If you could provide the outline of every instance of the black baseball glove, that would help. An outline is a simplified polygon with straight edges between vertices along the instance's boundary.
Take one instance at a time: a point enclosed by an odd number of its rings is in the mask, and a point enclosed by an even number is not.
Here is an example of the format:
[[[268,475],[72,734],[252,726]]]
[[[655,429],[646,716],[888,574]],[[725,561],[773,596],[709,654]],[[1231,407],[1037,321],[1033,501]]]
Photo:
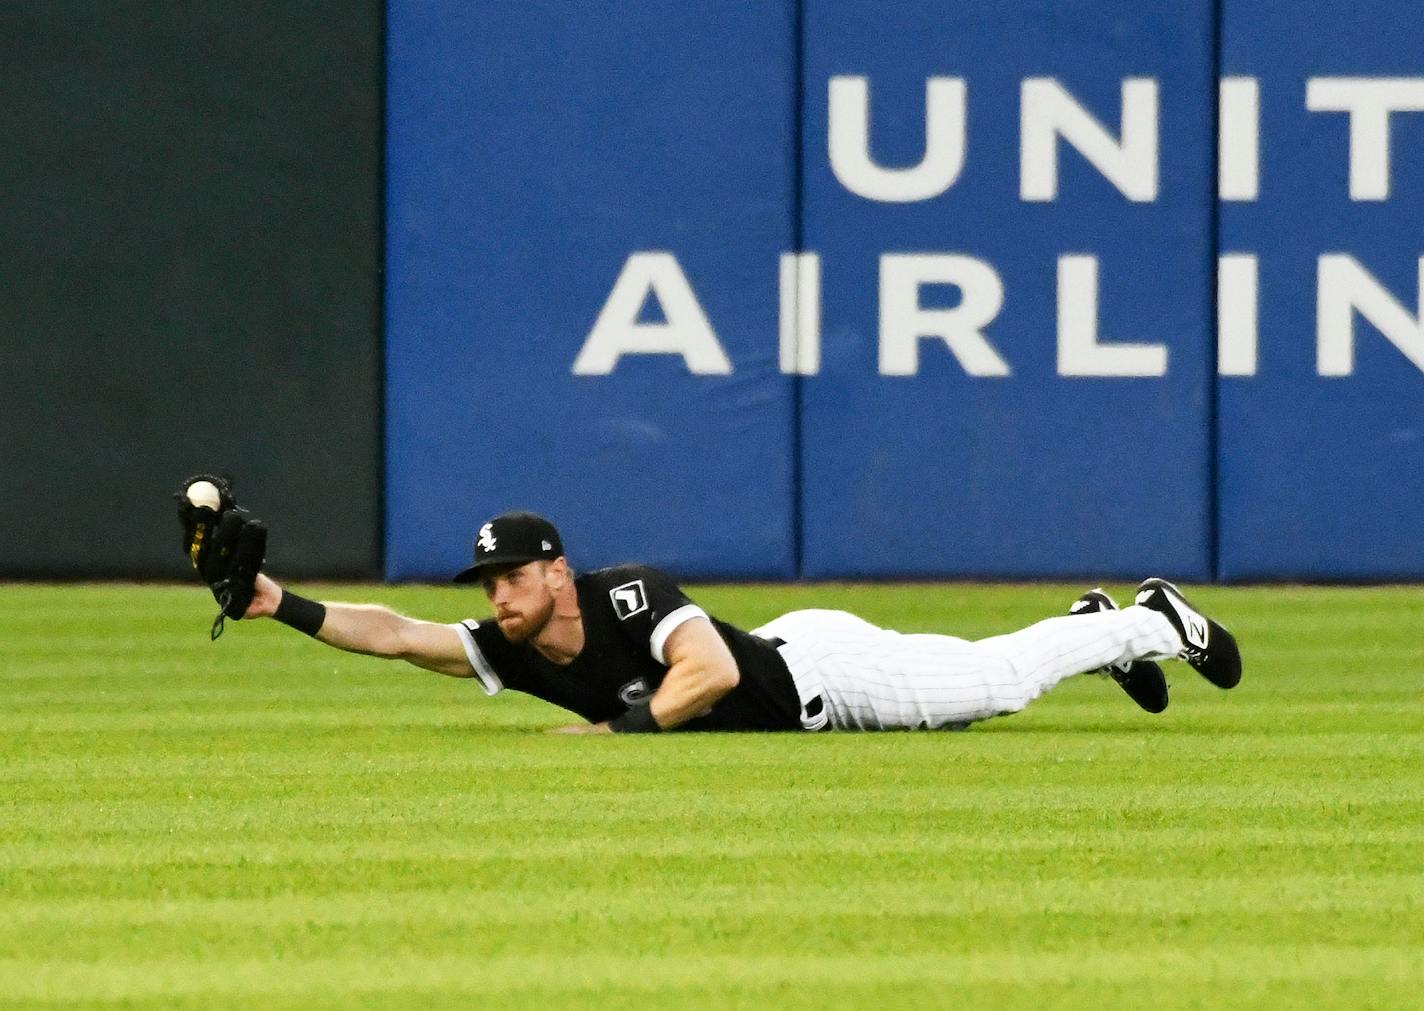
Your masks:
[[[263,563],[267,537],[266,525],[235,505],[229,477],[198,473],[185,480],[174,496],[178,503],[178,515],[184,531],[183,549],[201,578],[208,584],[221,609],[213,623],[209,636],[215,640],[223,631],[225,618],[241,619],[255,595],[255,581]],[[215,508],[210,503],[195,504],[188,491],[197,482],[210,482],[217,489],[219,500]]]

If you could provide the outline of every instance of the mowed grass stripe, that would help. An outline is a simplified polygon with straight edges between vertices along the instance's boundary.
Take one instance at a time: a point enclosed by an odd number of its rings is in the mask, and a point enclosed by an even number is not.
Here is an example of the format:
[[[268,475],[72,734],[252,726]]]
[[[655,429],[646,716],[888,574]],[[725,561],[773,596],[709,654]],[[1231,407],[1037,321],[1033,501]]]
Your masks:
[[[415,992],[435,987],[473,993],[577,991],[615,986],[649,993],[704,988],[711,977],[726,985],[817,982],[824,987],[842,980],[860,985],[929,981],[950,987],[959,983],[1059,983],[1067,981],[1248,984],[1276,980],[1363,980],[1385,984],[1411,982],[1418,970],[1417,952],[1408,947],[1300,946],[1255,946],[1227,953],[1208,948],[1183,950],[1148,945],[1131,952],[1046,952],[988,949],[971,954],[896,955],[857,959],[853,965],[831,956],[709,956],[681,953],[660,957],[621,958],[611,954],[569,959],[554,967],[538,956],[503,955],[482,960],[478,980],[471,979],[469,961],[458,956],[405,953],[400,958],[304,960],[144,961],[118,969],[56,960],[28,966],[0,958],[0,979],[16,998],[49,1000],[128,999],[166,995],[322,991],[340,979],[342,989],[360,993]]]
[[[693,788],[607,792],[594,789],[545,791],[534,809],[503,796],[463,793],[459,783],[403,790],[398,782],[377,785],[357,777],[315,782],[299,778],[246,786],[247,798],[222,797],[210,784],[194,785],[188,798],[174,799],[171,792],[80,800],[10,801],[0,836],[11,844],[0,855],[0,866],[18,866],[26,838],[41,853],[80,830],[108,840],[130,833],[151,846],[157,836],[199,832],[216,843],[223,833],[249,834],[265,824],[287,844],[312,831],[379,831],[392,824],[471,837],[518,838],[521,832],[537,836],[527,841],[537,852],[541,835],[573,831],[579,837],[600,836],[599,824],[616,819],[622,834],[635,837],[648,826],[668,826],[670,832],[693,832],[711,821],[783,839],[790,807],[814,812],[817,832],[797,832],[797,839],[813,843],[821,833],[844,826],[873,836],[890,824],[953,840],[960,820],[971,817],[981,830],[1032,822],[1047,830],[1059,822],[1072,824],[1104,803],[1115,805],[1116,826],[1170,823],[1191,828],[1218,824],[1236,831],[1298,825],[1309,835],[1311,823],[1322,814],[1346,821],[1352,829],[1418,824],[1421,786],[1391,778],[1361,779],[1352,784],[1260,783],[1249,787],[1138,784],[1033,786],[1002,798],[991,788],[966,785],[954,791],[905,783],[892,787],[843,788],[828,795],[825,788],[789,784],[779,789],[748,790],[735,798],[704,799]],[[362,800],[333,811],[309,803],[314,791],[354,790]],[[682,813],[662,817],[654,808],[654,798],[684,806]],[[1323,830],[1342,840],[1358,839],[1358,832],[1336,828]]]
[[[747,787],[735,794],[706,797],[695,783],[639,784],[609,791],[588,783],[541,783],[540,807],[548,810],[545,821],[621,819],[625,824],[664,817],[649,802],[657,800],[695,810],[699,818],[738,817],[757,808],[800,812],[820,819],[838,814],[891,815],[907,810],[952,815],[980,810],[1015,811],[1092,810],[1104,805],[1161,811],[1293,808],[1317,810],[1340,806],[1419,805],[1424,799],[1424,781],[1385,777],[1358,778],[1347,782],[1278,781],[1215,783],[1086,783],[1032,784],[1017,793],[1005,792],[999,784],[957,783],[950,787],[907,781],[888,786],[860,785],[829,791],[821,785],[786,779],[770,787]],[[64,808],[75,827],[122,827],[125,816],[142,824],[174,824],[173,818],[223,818],[225,806],[233,806],[232,816],[244,820],[255,809],[285,815],[283,800],[289,801],[293,818],[308,810],[314,787],[351,788],[367,803],[382,796],[411,803],[439,799],[463,791],[461,782],[407,782],[401,777],[381,781],[356,773],[316,778],[291,776],[262,783],[234,780],[226,797],[209,783],[196,783],[184,800],[140,788],[94,799],[11,800],[5,818],[43,818],[47,811]],[[487,810],[470,812],[471,824],[529,812],[521,800],[480,788],[479,796],[489,795]]]
[[[946,889],[946,898],[976,882],[1109,880],[1154,874],[1194,880],[1197,894],[1219,888],[1233,894],[1244,880],[1267,880],[1281,873],[1360,878],[1421,874],[1420,860],[1401,847],[1264,848],[1247,860],[1229,841],[1218,847],[1170,852],[1017,851],[1001,855],[905,850],[878,852],[859,850],[724,857],[668,855],[627,865],[605,853],[530,860],[507,857],[417,855],[409,859],[372,859],[353,848],[345,860],[304,861],[298,856],[274,862],[197,861],[123,867],[60,867],[8,873],[5,894],[13,899],[130,899],[153,895],[184,895],[196,898],[266,898],[278,903],[295,896],[342,894],[388,884],[406,887],[468,889],[472,882],[515,889],[543,889],[552,880],[571,893],[631,890],[656,908],[667,894],[689,890],[689,880],[749,888],[793,883],[805,889],[837,889],[852,913],[880,881],[913,880],[929,890]],[[1417,909],[1409,919],[1371,924],[1360,940],[1410,929],[1415,937],[1424,932],[1424,915]]]
[[[196,743],[189,735],[165,734],[163,741],[136,742],[105,755],[30,755],[19,757],[0,772],[0,783],[140,780],[157,783],[166,779],[199,776],[211,781],[239,779],[257,771],[272,774],[348,774],[355,764],[374,774],[399,772],[413,765],[444,772],[567,769],[569,762],[567,752],[496,754],[465,749],[437,751],[429,746],[411,748],[407,739],[396,749],[384,737],[380,751],[355,750],[349,737],[342,740],[347,749],[333,750],[327,737],[310,737],[300,742],[280,741],[281,750],[251,754],[249,741],[222,754],[173,753],[173,744]],[[1254,744],[1250,758],[1253,765],[1302,758],[1360,759],[1383,758],[1405,761],[1424,756],[1424,732],[1335,731],[1327,734],[1276,733]],[[1101,731],[1076,736],[1066,757],[1080,761],[1109,760],[1121,762],[1125,773],[1135,772],[1133,763],[1143,752],[1143,732]],[[1173,751],[1172,761],[1188,763],[1242,757],[1236,740],[1196,740]],[[998,766],[1040,765],[1043,755],[989,747],[975,747],[973,761]],[[785,751],[758,755],[747,751],[727,758],[735,767],[785,763]],[[618,752],[597,756],[601,766],[624,769],[642,766],[645,756]],[[967,757],[957,738],[944,756],[946,763]],[[1160,740],[1151,750],[1161,752]]]
[[[245,837],[227,838],[219,827],[204,834],[191,830],[182,838],[153,838],[147,833],[130,833],[134,838],[95,841],[78,853],[56,848],[57,839],[25,844],[7,844],[1,869],[11,871],[95,867],[149,867],[213,865],[304,865],[391,861],[538,862],[613,854],[625,847],[658,854],[650,862],[699,857],[728,861],[793,853],[804,856],[827,855],[948,857],[989,853],[1127,855],[1157,852],[1189,859],[1200,851],[1288,849],[1347,850],[1361,863],[1370,849],[1398,848],[1406,854],[1424,848],[1424,826],[1359,830],[1342,839],[1339,833],[1316,829],[1213,828],[1122,829],[1086,838],[1078,831],[1048,831],[1025,837],[1002,833],[926,832],[915,834],[868,829],[861,824],[833,828],[790,842],[775,837],[774,824],[739,824],[717,837],[690,836],[682,831],[603,833],[584,829],[576,838],[544,838],[548,823],[524,822],[535,837],[511,829],[461,840],[373,839],[368,831],[353,843],[352,828],[380,829],[382,818],[319,823],[322,834],[343,839],[311,839],[291,834],[259,843]],[[401,835],[412,835],[411,827],[457,830],[466,824],[445,819],[402,824]],[[475,844],[509,849],[488,859],[470,851]],[[1402,860],[1402,866],[1424,867],[1424,854]]]
[[[1152,940],[1179,921],[1198,929],[1213,925],[1202,916],[1148,918],[1103,912],[1092,916],[1048,914],[972,916],[952,913],[877,918],[882,933],[860,935],[847,942],[842,936],[858,922],[852,913],[841,912],[812,917],[768,911],[747,918],[724,913],[724,928],[713,934],[705,920],[629,919],[640,932],[625,936],[607,960],[630,963],[667,958],[670,950],[688,951],[690,957],[756,960],[765,956],[768,941],[788,960],[819,956],[829,945],[845,954],[845,967],[836,976],[853,981],[855,963],[899,958],[908,953],[953,959],[975,949],[975,935],[989,930],[999,938],[999,949],[1021,951],[1029,958],[1063,951],[1062,944],[1042,945],[1040,938],[1093,931],[1095,919],[1115,934],[1127,936],[1135,929],[1143,939],[1123,952],[1132,957],[1157,946]],[[552,921],[530,924],[365,924],[252,928],[245,934],[246,946],[235,946],[220,924],[188,924],[181,936],[173,930],[135,929],[133,941],[143,946],[143,962],[199,962],[203,954],[220,948],[226,959],[278,959],[289,965],[324,961],[338,947],[343,961],[391,959],[392,955],[458,952],[475,967],[520,951],[520,931],[540,931],[552,935],[540,948],[546,974],[558,974],[568,965],[591,959],[607,936],[603,922],[585,919],[570,925]],[[1356,930],[1370,913],[1345,914],[1330,910],[1330,926],[1323,931],[1310,927],[1310,914],[1280,918],[1286,929],[1272,947],[1288,958],[1294,949],[1350,944],[1345,931]],[[70,935],[54,931],[55,945],[68,965],[102,963],[105,950],[123,942],[122,927]],[[1216,947],[1249,950],[1258,946],[1260,930],[1275,918],[1269,914],[1235,917],[1215,926]],[[397,945],[376,943],[369,931],[380,927],[404,932]],[[1398,934],[1392,944],[1373,945],[1374,950],[1396,951],[1407,948],[1412,939]],[[1105,947],[1079,947],[1084,955]]]
[[[1318,751],[1338,742],[1346,755],[1353,740],[1368,750],[1387,737],[1403,758],[1424,753],[1424,734],[1412,709],[1419,701],[1381,706],[1362,713],[1348,707],[1304,706],[1287,728],[1271,732],[1269,708],[1254,714],[1197,708],[1189,718],[1145,720],[1114,706],[1129,703],[1115,695],[1105,700],[1114,707],[1059,705],[978,725],[957,733],[659,735],[648,739],[600,737],[583,743],[576,762],[542,730],[560,722],[563,715],[546,706],[526,712],[487,711],[477,723],[467,723],[468,715],[433,709],[386,714],[382,721],[348,718],[325,721],[319,713],[304,722],[292,713],[280,713],[272,726],[247,728],[224,726],[221,718],[206,727],[196,713],[176,728],[141,712],[131,722],[160,726],[88,732],[38,730],[11,734],[12,742],[25,745],[0,775],[20,774],[52,758],[139,760],[151,754],[163,761],[214,757],[241,763],[247,755],[328,757],[333,760],[381,760],[383,755],[419,751],[430,761],[485,761],[494,771],[564,764],[570,768],[659,757],[684,766],[714,755],[728,765],[798,759],[812,768],[829,759],[914,762],[951,771],[965,761],[1025,762],[1099,756],[1131,771],[1138,762],[1161,756],[1189,761],[1199,753],[1248,761],[1300,746]]]
[[[789,917],[864,915],[905,917],[1061,914],[1081,915],[1198,916],[1229,914],[1356,912],[1413,912],[1424,897],[1424,880],[1415,875],[1393,874],[1353,877],[1325,874],[1233,878],[1230,889],[1202,890],[1198,878],[1167,875],[1109,877],[1099,880],[1036,878],[1031,881],[955,881],[952,892],[920,883],[878,877],[861,889],[854,909],[848,909],[840,889],[763,884],[752,892],[738,886],[700,884],[650,905],[644,898],[602,889],[571,890],[565,887],[384,890],[285,899],[92,899],[0,900],[0,929],[10,931],[48,924],[64,925],[65,929],[210,923],[252,927],[306,924],[349,925],[373,922],[417,927],[436,923],[534,924],[564,920],[572,910],[618,920],[701,920],[783,914]]]

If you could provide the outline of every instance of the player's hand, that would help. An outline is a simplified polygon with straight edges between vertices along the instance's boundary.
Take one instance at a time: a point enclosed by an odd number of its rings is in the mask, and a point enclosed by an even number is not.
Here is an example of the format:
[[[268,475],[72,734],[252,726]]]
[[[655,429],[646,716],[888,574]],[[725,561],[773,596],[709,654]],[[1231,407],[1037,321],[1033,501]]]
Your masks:
[[[246,615],[254,597],[254,581],[264,561],[267,533],[265,525],[237,506],[233,497],[230,478],[210,474],[196,474],[184,481],[174,496],[178,504],[178,517],[183,530],[184,551],[200,578],[207,583],[221,610],[210,631],[211,638],[215,639],[222,633],[225,618],[240,619]]]
[[[552,734],[569,735],[609,734],[613,732],[607,722],[591,724],[580,724],[551,728],[548,732]]]
[[[259,572],[255,578],[253,598],[243,615],[244,619],[268,617],[274,614],[280,602],[283,590],[274,580]]]

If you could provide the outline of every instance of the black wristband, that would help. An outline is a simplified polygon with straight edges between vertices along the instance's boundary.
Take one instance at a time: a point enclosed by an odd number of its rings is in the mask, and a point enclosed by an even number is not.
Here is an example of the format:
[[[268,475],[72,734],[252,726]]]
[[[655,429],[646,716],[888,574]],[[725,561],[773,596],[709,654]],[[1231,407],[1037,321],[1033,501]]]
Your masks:
[[[654,733],[661,732],[663,728],[655,720],[649,703],[644,703],[629,708],[627,712],[612,720],[609,725],[611,730],[616,733]]]
[[[308,635],[315,637],[323,624],[326,616],[326,609],[323,604],[300,596],[288,590],[284,590],[276,610],[273,615],[275,619]]]

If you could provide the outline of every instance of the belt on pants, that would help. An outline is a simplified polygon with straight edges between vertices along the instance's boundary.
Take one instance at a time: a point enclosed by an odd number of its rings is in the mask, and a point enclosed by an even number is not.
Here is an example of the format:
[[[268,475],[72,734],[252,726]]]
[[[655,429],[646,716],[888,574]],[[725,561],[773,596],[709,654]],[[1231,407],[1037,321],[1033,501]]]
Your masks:
[[[821,694],[816,694],[807,699],[800,701],[800,721],[803,729],[810,731],[818,731],[823,729],[827,726],[829,719],[826,709],[824,699]],[[783,638],[772,636],[764,639],[779,652],[786,642]],[[793,686],[795,680],[793,675]]]

